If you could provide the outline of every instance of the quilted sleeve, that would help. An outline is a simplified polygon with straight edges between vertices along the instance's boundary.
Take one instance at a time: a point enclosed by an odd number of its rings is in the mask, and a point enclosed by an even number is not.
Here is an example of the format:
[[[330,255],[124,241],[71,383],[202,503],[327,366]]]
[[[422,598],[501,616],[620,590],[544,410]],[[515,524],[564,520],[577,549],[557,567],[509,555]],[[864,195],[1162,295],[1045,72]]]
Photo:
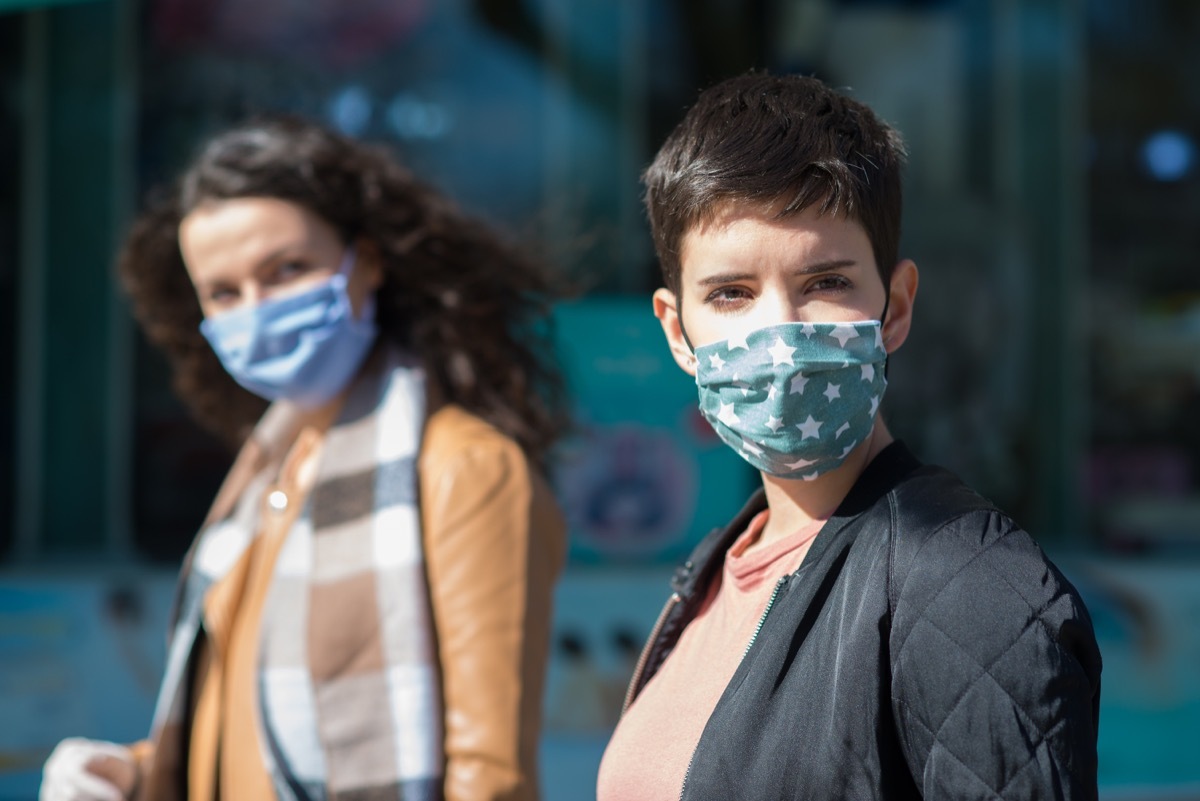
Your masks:
[[[1100,678],[1100,656],[1086,608],[1076,591],[1026,533],[998,512],[980,510],[945,525],[922,543],[903,579],[898,580],[891,639],[893,711],[910,771],[924,799],[1097,799],[1096,748]]]

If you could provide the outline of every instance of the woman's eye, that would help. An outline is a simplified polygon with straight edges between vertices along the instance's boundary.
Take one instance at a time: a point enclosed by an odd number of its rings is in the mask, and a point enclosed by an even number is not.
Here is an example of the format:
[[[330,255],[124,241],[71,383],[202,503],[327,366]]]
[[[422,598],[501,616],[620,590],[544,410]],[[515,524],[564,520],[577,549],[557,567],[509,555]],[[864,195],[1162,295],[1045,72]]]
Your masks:
[[[841,275],[830,275],[821,277],[812,282],[808,287],[809,291],[844,291],[850,288],[852,285],[849,279]]]
[[[706,303],[718,306],[733,306],[749,298],[751,293],[740,287],[720,287],[709,294],[705,299]]]
[[[213,304],[224,305],[236,301],[238,294],[235,289],[228,287],[214,287],[207,292],[207,301]]]
[[[302,275],[308,271],[308,266],[302,262],[293,260],[280,263],[275,273],[276,279],[280,281],[286,281],[298,276]]]

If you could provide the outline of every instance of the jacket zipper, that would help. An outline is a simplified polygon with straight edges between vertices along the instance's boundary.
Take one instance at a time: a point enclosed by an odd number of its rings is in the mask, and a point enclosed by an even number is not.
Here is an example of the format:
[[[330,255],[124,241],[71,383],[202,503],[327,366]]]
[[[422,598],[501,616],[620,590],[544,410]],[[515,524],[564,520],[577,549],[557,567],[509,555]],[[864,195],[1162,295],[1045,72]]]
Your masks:
[[[786,581],[787,583],[788,576],[782,576],[777,582],[765,608],[758,621],[751,638],[743,653],[742,659],[743,661],[755,642],[764,625],[765,621]],[[687,785],[694,762],[696,748],[694,748],[688,763],[682,783],[679,798],[683,800]]]
[[[634,698],[634,689],[639,682],[652,648],[659,635],[667,617],[676,604],[680,602],[681,596],[676,590],[668,599],[658,617],[648,637],[636,664],[626,692],[622,708],[622,714],[627,711]]]
[[[774,604],[783,585],[787,582],[788,576],[783,576],[777,582],[767,604],[743,653],[742,659],[744,659],[755,642],[765,623],[765,621]]]

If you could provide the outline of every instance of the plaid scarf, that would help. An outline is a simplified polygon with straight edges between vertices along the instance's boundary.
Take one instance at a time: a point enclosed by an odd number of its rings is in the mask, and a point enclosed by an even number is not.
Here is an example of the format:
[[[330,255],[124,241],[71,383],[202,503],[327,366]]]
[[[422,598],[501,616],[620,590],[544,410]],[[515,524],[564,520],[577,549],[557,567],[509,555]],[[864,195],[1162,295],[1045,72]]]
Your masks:
[[[444,758],[440,683],[417,505],[416,463],[424,421],[424,376],[420,369],[395,351],[376,352],[351,388],[338,420],[326,433],[315,485],[278,554],[263,612],[257,681],[262,755],[280,801],[331,798],[429,800],[442,798]],[[173,779],[161,775],[148,790],[154,796],[186,785],[185,720],[190,687],[189,665],[202,638],[204,595],[238,560],[257,532],[263,494],[298,431],[295,410],[276,403],[263,417],[213,505],[218,517],[201,529],[183,570],[164,679],[154,717],[155,773],[179,772]],[[223,496],[233,492],[238,497],[228,514],[219,514]]]

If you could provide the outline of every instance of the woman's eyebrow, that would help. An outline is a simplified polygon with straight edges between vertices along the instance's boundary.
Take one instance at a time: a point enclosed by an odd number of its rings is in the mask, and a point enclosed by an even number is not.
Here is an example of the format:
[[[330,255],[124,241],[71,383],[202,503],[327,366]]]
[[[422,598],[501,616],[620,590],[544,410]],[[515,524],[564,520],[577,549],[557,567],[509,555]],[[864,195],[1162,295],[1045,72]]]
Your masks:
[[[697,282],[701,286],[709,286],[748,280],[755,278],[755,274],[747,272],[743,272],[735,273],[732,272],[728,273],[721,273],[708,276]]]
[[[260,255],[256,261],[255,270],[261,270],[265,269],[283,258],[287,252],[295,247],[291,245],[282,245]]]
[[[795,275],[807,275],[858,266],[854,259],[837,259],[804,265],[791,272]],[[699,280],[697,285],[704,287],[749,280],[757,278],[757,274],[750,272],[728,272],[711,275]]]
[[[804,265],[796,269],[792,274],[801,275],[808,275],[840,269],[857,266],[857,262],[852,259],[838,259]]]

